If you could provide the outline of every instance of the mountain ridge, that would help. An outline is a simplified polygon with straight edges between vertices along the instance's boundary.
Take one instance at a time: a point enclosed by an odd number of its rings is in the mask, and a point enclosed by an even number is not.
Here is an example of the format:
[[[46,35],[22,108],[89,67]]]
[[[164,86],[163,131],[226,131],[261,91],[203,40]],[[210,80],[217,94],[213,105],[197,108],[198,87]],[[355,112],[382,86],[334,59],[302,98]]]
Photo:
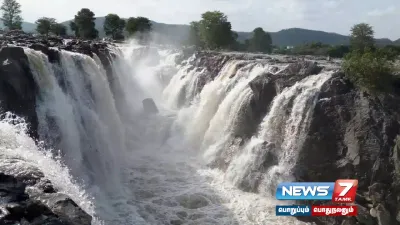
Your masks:
[[[289,28],[274,32],[269,32],[271,36],[273,44],[277,46],[296,46],[307,43],[316,42],[320,42],[324,44],[337,45],[344,45],[349,44],[350,40],[349,36],[336,33],[323,31],[300,28],[294,27],[296,28]],[[186,24],[169,24],[152,21],[153,29],[156,34],[156,39],[159,41],[178,44],[186,41],[189,34],[189,30],[190,26]],[[103,26],[106,17],[96,17],[95,26],[99,33],[99,37],[105,37]],[[393,41],[387,38],[378,38],[376,41],[378,45],[400,45],[400,38]],[[25,32],[35,32],[36,24],[28,22],[23,22],[22,27]],[[238,40],[242,42],[251,37],[252,33],[250,32],[236,31],[238,34]],[[69,27],[69,25],[71,20],[60,22],[68,27],[68,33],[73,34]],[[0,24],[0,28],[3,28],[2,24]]]

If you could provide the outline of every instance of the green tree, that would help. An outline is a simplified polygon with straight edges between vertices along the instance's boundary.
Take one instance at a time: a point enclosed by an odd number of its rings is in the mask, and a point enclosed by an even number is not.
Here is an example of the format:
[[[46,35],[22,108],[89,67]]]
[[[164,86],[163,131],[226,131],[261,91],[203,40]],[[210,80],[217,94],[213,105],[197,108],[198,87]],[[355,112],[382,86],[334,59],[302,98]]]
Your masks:
[[[79,37],[79,30],[75,22],[73,21],[72,20],[69,24],[70,28],[74,33],[76,37]]]
[[[22,28],[22,17],[20,16],[21,12],[21,5],[15,0],[4,0],[2,5],[0,9],[2,10],[2,17],[1,19],[5,27],[6,27],[10,30],[14,30],[16,29],[21,30]]]
[[[219,11],[209,11],[202,14],[202,18],[199,22],[199,35],[201,40],[207,48],[212,49],[228,48],[235,44],[235,36],[231,29],[231,23],[227,19],[226,15]]]
[[[65,25],[58,23],[54,23],[56,24],[53,24],[51,28],[51,32],[58,36],[65,36],[67,33],[67,27]]]
[[[190,28],[188,41],[187,41],[189,45],[194,45],[194,46],[202,48],[203,47],[203,43],[201,42],[199,30],[199,22],[194,21],[190,23]]]
[[[116,40],[121,39],[123,39],[123,33],[125,26],[125,20],[121,19],[118,15],[114,14],[109,14],[105,17],[105,21],[103,27],[106,34],[107,35],[111,35],[112,38]]]
[[[35,22],[37,26],[36,29],[36,31],[40,34],[45,35],[47,37],[50,31],[51,31],[52,25],[53,27],[55,23],[56,25],[56,20],[53,18],[42,17]]]
[[[331,57],[338,58],[343,58],[346,54],[350,52],[350,47],[345,45],[340,45],[338,46],[331,46],[328,50],[327,54]]]
[[[352,50],[356,50],[363,51],[367,48],[373,49],[375,45],[373,28],[368,24],[364,23],[354,25],[351,29],[351,33],[350,40]]]
[[[70,25],[71,29],[75,32],[76,36],[85,39],[93,39],[98,37],[98,32],[95,28],[95,14],[87,8],[83,8],[75,15],[74,20],[74,21],[70,23]]]
[[[136,18],[132,17],[127,20],[125,28],[129,35],[131,36],[135,34],[136,33],[146,33],[150,31],[151,31],[152,27],[151,21],[147,18],[143,17],[138,17]]]
[[[388,58],[388,59],[392,61],[396,59],[397,59],[400,54],[400,46],[392,45],[387,45],[377,50],[381,54]]]
[[[255,29],[254,28],[252,37],[249,41],[249,50],[255,52],[260,52],[269,53],[271,52],[272,40],[270,35],[261,28],[259,27]]]

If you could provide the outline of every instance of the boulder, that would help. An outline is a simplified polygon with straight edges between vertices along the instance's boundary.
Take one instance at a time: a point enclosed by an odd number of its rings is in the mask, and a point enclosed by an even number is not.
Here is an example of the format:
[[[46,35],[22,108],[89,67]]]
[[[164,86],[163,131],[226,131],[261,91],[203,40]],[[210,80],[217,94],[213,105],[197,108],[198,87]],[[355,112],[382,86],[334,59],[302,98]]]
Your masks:
[[[159,112],[157,107],[153,99],[151,98],[147,98],[142,101],[144,112],[147,114],[157,114]]]
[[[319,66],[317,62],[309,61],[295,61],[294,63],[290,63],[284,70],[280,71],[280,73],[278,74],[285,75],[313,75],[318,74],[322,71],[323,67]]]
[[[52,198],[51,204],[49,207],[54,214],[62,221],[67,224],[76,225],[83,225],[85,224],[90,225],[91,223],[92,217],[89,215],[84,211],[72,200],[68,197],[66,196],[63,198],[54,200],[54,196],[52,196],[53,200]]]
[[[59,62],[60,58],[59,56],[59,52],[56,50],[50,48],[44,44],[39,43],[35,43],[31,45],[30,44],[29,48],[42,52],[48,56],[49,62],[54,63],[55,63]]]
[[[28,225],[44,224],[65,225],[90,225],[92,218],[70,199],[66,197],[61,200],[58,194],[45,194],[35,186],[31,186],[29,190],[25,180],[16,178],[11,175],[7,175],[0,172],[0,185],[1,189],[0,202],[0,224],[18,224],[22,223]],[[29,193],[33,191],[34,189],[34,193]]]

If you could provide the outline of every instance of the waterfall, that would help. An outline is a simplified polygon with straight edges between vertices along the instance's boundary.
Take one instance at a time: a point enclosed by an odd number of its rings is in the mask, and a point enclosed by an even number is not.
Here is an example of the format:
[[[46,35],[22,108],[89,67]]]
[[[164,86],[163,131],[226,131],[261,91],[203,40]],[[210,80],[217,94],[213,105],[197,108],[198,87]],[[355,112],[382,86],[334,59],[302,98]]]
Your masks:
[[[237,65],[242,61],[231,61],[225,65],[215,79],[204,86],[198,96],[195,96],[193,100],[189,99],[189,101],[193,101],[191,108],[192,120],[182,126],[184,126],[190,143],[197,142],[201,143],[208,128],[210,123],[218,109],[218,108],[230,89],[237,83],[248,75],[240,71],[236,71]],[[195,75],[188,75],[187,80],[191,83],[198,79]],[[176,75],[166,89],[170,88],[174,83]],[[192,88],[191,92],[198,86],[193,85],[189,85],[185,87]],[[176,98],[177,94],[171,98]],[[234,78],[229,79],[230,75]],[[189,74],[193,74],[192,70]]]
[[[87,182],[95,180],[110,188],[114,182],[118,182],[119,163],[126,151],[121,122],[116,111],[113,98],[105,76],[105,71],[91,57],[65,51],[60,51],[60,66],[48,63],[47,56],[40,52],[25,48],[25,52],[28,57],[32,71],[41,92],[38,97],[38,104],[37,111],[39,123],[39,134],[43,140],[52,141],[54,145],[63,150],[62,154],[67,164],[71,168],[74,175],[78,175]],[[56,77],[62,79],[62,87]]]
[[[288,65],[257,59],[230,59],[224,54],[216,75],[197,61],[195,55],[179,64],[175,63],[179,55],[176,51],[140,46],[134,43],[110,47],[110,66],[103,65],[96,54],[90,56],[58,49],[59,62],[50,63],[46,54],[24,47],[35,82],[38,87],[36,111],[39,125],[38,131],[40,139],[44,144],[40,147],[15,125],[11,125],[8,120],[0,121],[0,149],[2,158],[18,157],[37,166],[63,192],[69,195],[84,209],[96,218],[95,223],[104,220],[104,225],[149,224],[159,225],[172,224],[247,224],[251,225],[268,224],[301,224],[293,218],[277,218],[274,214],[275,205],[280,203],[268,194],[277,182],[292,180],[293,169],[309,126],[320,89],[332,74],[328,72],[299,79],[297,83],[279,91],[272,101],[256,119],[251,118],[257,113],[252,104],[258,98],[249,84],[256,79],[277,76]],[[146,98],[153,98],[160,113],[149,115],[143,112],[142,101]]]
[[[109,221],[115,220],[113,224],[140,223],[141,217],[135,214],[136,208],[125,203],[117,211],[109,206],[110,202],[119,202],[132,192],[121,185],[124,181],[121,174],[125,167],[129,141],[125,137],[127,128],[122,122],[115,104],[115,100],[106,76],[106,72],[96,57],[92,58],[82,54],[65,51],[60,51],[60,64],[51,64],[43,53],[29,49],[24,49],[29,61],[32,72],[40,91],[37,97],[37,111],[39,126],[39,137],[50,146],[61,151],[61,158],[72,174],[76,179],[95,199],[96,212],[102,215],[102,219]],[[123,211],[131,211],[130,215],[120,220],[117,215]]]
[[[253,190],[258,184],[263,183],[259,188],[259,192],[268,192],[275,189],[276,185],[280,182],[292,180],[291,174],[296,161],[297,154],[301,149],[316,102],[318,98],[319,90],[324,83],[330,78],[331,74],[327,73],[307,77],[294,85],[285,89],[278,95],[274,98],[270,110],[261,124],[259,134],[252,138],[242,151],[233,161],[229,166],[227,173],[227,177],[237,185],[244,182]],[[266,157],[272,157],[277,154],[277,165],[273,165],[268,171],[263,171],[262,169]]]

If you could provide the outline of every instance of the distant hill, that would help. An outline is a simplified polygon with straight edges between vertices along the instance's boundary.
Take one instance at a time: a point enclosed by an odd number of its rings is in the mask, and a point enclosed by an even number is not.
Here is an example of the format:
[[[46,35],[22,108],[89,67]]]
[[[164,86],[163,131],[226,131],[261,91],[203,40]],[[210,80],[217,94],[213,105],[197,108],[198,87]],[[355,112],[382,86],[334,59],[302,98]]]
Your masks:
[[[286,29],[276,32],[270,32],[273,44],[279,46],[294,46],[312,42],[321,42],[325,44],[337,45],[344,44],[349,44],[349,36],[347,36],[335,33],[297,28],[289,28],[291,29]],[[157,35],[156,36],[157,40],[169,43],[181,43],[187,40],[189,32],[189,25],[167,24],[152,21],[153,25],[153,30]],[[96,17],[95,26],[98,31],[100,37],[105,37],[103,26],[106,17]],[[400,45],[400,39],[393,41],[384,37],[383,39],[376,39],[376,42],[380,45],[390,45],[388,44]],[[36,27],[35,23],[24,22],[22,25],[25,32],[34,32]],[[242,42],[252,36],[251,32],[238,32],[238,40]],[[61,23],[68,27],[68,33],[73,34],[69,27],[70,20]],[[2,28],[2,24],[0,22],[0,28]]]
[[[329,32],[311,30],[299,28],[289,28],[291,29],[286,29],[276,32],[271,32],[271,37],[274,45],[283,46],[294,46],[312,42],[321,42],[325,44],[336,45],[342,45],[349,44],[351,37],[335,33],[327,33]],[[383,45],[394,44],[390,39],[384,38],[386,39],[376,39],[376,43],[379,45]]]
[[[22,29],[26,32],[35,32],[36,26],[36,24],[28,22],[23,22],[22,25]],[[0,21],[0,29],[3,29],[4,27],[2,21]]]

